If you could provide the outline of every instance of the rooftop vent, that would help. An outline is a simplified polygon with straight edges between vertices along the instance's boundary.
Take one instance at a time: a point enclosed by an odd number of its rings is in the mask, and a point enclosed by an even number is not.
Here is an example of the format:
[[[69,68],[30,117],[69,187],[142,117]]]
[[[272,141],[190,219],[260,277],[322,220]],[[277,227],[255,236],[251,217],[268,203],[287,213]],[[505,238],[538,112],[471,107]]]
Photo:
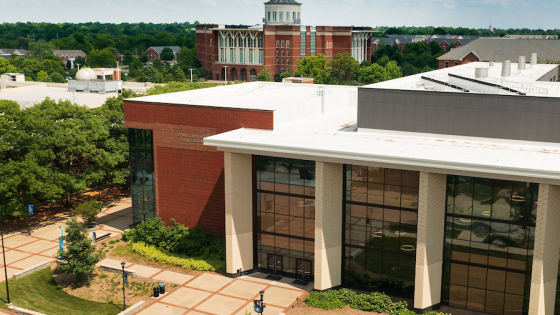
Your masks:
[[[518,59],[518,69],[517,73],[519,74],[523,74],[525,71],[526,61],[526,57],[524,56],[519,56]]]
[[[537,53],[531,53],[530,62],[530,67],[532,68],[536,66],[537,64]]]
[[[488,73],[489,69],[487,68],[475,68],[475,78],[486,78],[488,77]]]
[[[494,61],[489,61],[489,67],[494,67],[495,63]]]
[[[502,69],[501,76],[504,77],[509,77],[511,74],[511,60],[504,60],[502,63]]]

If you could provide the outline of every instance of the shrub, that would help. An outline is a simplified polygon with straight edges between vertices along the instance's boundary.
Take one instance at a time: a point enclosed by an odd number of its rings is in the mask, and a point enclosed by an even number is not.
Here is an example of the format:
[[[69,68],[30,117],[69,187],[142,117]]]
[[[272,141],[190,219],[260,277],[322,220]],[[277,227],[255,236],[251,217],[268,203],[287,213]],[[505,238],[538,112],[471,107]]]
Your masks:
[[[162,248],[159,248],[153,245],[146,246],[142,243],[131,243],[131,247],[134,252],[148,259],[165,264],[181,267],[185,269],[203,271],[215,271],[219,269],[218,271],[225,269],[222,261],[214,263],[218,268],[206,261],[187,257],[179,254],[173,254]]]
[[[102,207],[94,198],[90,200],[86,201],[79,204],[72,209],[72,213],[81,217],[86,225],[89,225],[95,222],[99,211]]]
[[[63,251],[58,250],[56,256],[61,257],[61,261],[57,261],[57,266],[54,271],[56,273],[69,273],[74,274],[76,283],[80,283],[87,282],[91,277],[97,263],[103,258],[103,254],[96,252],[95,246],[92,245],[92,241],[89,237],[88,231],[84,225],[79,223],[77,219],[72,218],[66,222],[66,235],[62,239],[67,242]]]
[[[407,284],[403,281],[398,279],[390,278],[378,278],[380,277],[372,278],[368,273],[362,273],[353,269],[345,269],[345,284],[354,287],[359,288],[363,288],[367,290],[384,292],[401,296],[404,295],[412,295],[413,291],[413,286]]]
[[[185,254],[189,256],[198,257],[209,260],[225,260],[225,240],[210,233],[202,227],[195,226],[194,228],[188,228],[172,219],[172,226],[166,226],[160,218],[153,218],[139,224],[134,228],[123,233],[124,239],[130,242],[139,243],[144,243],[156,246],[177,254]]]
[[[338,290],[333,290],[326,292],[313,292],[306,297],[304,301],[306,303],[310,306],[327,310],[344,307],[346,305],[350,305],[351,308],[368,312],[385,313],[393,315],[408,315],[415,314],[414,311],[409,310],[406,302],[399,302],[393,303],[387,295],[380,293],[374,292],[368,295],[366,294],[358,294],[348,289],[342,289]]]

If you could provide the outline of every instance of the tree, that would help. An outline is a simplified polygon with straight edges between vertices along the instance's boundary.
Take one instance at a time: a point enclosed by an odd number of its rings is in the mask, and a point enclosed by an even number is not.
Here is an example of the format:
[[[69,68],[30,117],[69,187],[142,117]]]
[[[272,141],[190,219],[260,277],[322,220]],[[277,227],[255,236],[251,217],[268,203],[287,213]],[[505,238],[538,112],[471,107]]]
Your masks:
[[[174,60],[175,59],[175,55],[172,49],[168,47],[164,47],[161,54],[161,60],[168,61]]]
[[[165,75],[163,79],[163,83],[164,81],[165,83],[174,81],[175,79],[174,75],[170,73],[169,73]]]
[[[152,60],[152,66],[157,70],[161,72],[163,69],[162,60],[158,58],[156,58]]]
[[[123,55],[123,59],[122,60],[123,64],[128,65],[129,65],[133,62],[134,58],[134,57],[130,51],[125,51]]]
[[[56,72],[49,75],[49,82],[58,83],[66,83],[66,81],[63,76],[59,73],[56,73]]]
[[[358,61],[351,56],[348,52],[344,52],[335,55],[333,59],[327,64],[332,70],[333,76],[337,77],[339,84],[341,84],[349,82],[359,69],[359,65]]]
[[[180,67],[175,67],[177,68],[174,73],[174,78],[176,82],[184,82],[186,81],[186,77],[184,72],[182,71]]]
[[[260,81],[273,82],[274,80],[269,71],[265,68],[263,68],[263,69],[255,79],[255,81]]]
[[[79,56],[77,56],[74,61],[74,65],[77,69],[78,65],[77,67],[78,64],[83,67],[84,66],[86,65],[86,61],[83,57]]]
[[[80,284],[89,281],[95,269],[95,265],[104,257],[102,252],[96,252],[96,249],[89,237],[89,233],[85,225],[78,222],[76,218],[72,218],[66,222],[66,235],[62,239],[66,242],[66,246],[63,251],[58,249],[57,256],[62,258],[57,262],[57,266],[54,271],[56,274],[65,273],[75,275],[75,283]]]
[[[55,48],[53,44],[49,42],[44,42],[46,41],[42,39],[35,42],[31,42],[29,45],[29,51],[31,55],[39,59],[39,60],[43,60],[47,55],[52,55]]]
[[[182,47],[179,52],[178,58],[177,60],[178,64],[183,70],[186,73],[188,69],[190,69],[197,59],[196,53],[196,49],[190,49],[186,47]]]
[[[14,55],[13,54],[9,60],[10,64],[11,64],[16,67],[16,68],[21,66],[21,65],[25,60],[25,58],[21,56]]]
[[[65,74],[65,69],[63,64],[61,61],[57,61],[50,59],[45,59],[42,63],[42,67],[44,71],[45,71],[49,74],[57,73],[63,75]]]
[[[67,60],[65,64],[66,69],[69,70],[72,68],[72,64],[71,60]]]
[[[89,53],[88,58],[88,62],[91,67],[112,67],[114,66],[116,61],[116,57],[111,50],[110,50],[106,48],[104,49],[98,50],[94,49]]]
[[[402,77],[402,70],[400,69],[395,61],[391,61],[387,63],[385,67],[386,77],[387,80],[390,80]]]
[[[377,64],[378,64],[383,67],[385,67],[385,66],[390,60],[388,56],[387,55],[383,55],[379,60],[378,58]]]
[[[100,210],[102,209],[102,205],[100,205],[95,199],[91,199],[81,203],[77,205],[72,209],[72,213],[77,216],[81,217],[85,225],[88,226],[94,223]]]
[[[372,66],[370,65],[372,64],[371,61],[367,60],[363,60],[360,64],[360,68]]]
[[[37,74],[37,81],[42,82],[49,82],[49,78],[48,73],[42,70]]]
[[[333,81],[331,78],[331,71],[326,66],[326,57],[322,54],[314,56],[306,57],[296,60],[297,68],[295,75],[297,77],[303,76],[309,78],[314,78],[314,84],[329,84]]]
[[[387,80],[387,74],[385,68],[374,62],[371,66],[362,68],[359,69],[359,81],[363,84],[371,84],[381,82]]]
[[[24,73],[27,78],[30,78],[34,80],[37,80],[38,73],[42,70],[43,70],[43,66],[41,62],[38,59],[34,58],[28,58],[27,60],[23,61],[19,68],[19,72]]]
[[[11,64],[10,63],[7,59],[0,57],[0,74],[5,73],[12,73],[17,72],[17,70],[15,66]]]
[[[153,67],[143,67],[140,71],[139,76],[138,74],[137,81],[140,82],[145,82],[160,83],[163,81],[163,77],[161,73],[156,69]]]

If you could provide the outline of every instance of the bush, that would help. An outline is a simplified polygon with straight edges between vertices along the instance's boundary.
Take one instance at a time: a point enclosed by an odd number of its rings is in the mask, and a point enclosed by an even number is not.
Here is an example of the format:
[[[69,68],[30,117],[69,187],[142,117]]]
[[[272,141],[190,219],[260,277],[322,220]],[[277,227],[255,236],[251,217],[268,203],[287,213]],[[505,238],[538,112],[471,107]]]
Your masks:
[[[345,269],[345,284],[349,286],[374,291],[378,291],[401,296],[411,296],[413,293],[413,286],[407,284],[402,280],[390,278],[373,278],[368,274],[359,272],[353,269]]]
[[[225,240],[210,233],[201,227],[188,228],[172,219],[172,226],[166,226],[160,218],[153,218],[139,224],[133,229],[125,231],[123,234],[124,239],[130,242],[137,243],[144,243],[156,246],[177,254],[183,254],[194,257],[199,257],[210,260],[225,260]]]
[[[94,223],[100,210],[103,207],[94,199],[89,200],[79,204],[72,209],[73,214],[81,217],[86,225],[90,225],[90,224]]]
[[[66,222],[66,235],[62,239],[67,243],[63,251],[58,250],[56,256],[61,257],[61,261],[57,261],[57,266],[54,271],[56,273],[66,273],[75,275],[75,282],[78,284],[88,281],[91,277],[97,263],[103,258],[103,254],[96,252],[95,246],[92,245],[92,241],[89,237],[88,231],[84,225],[79,223],[76,218],[72,218]]]
[[[162,248],[159,248],[153,245],[146,246],[142,243],[135,243],[131,242],[130,244],[133,251],[138,254],[148,259],[165,264],[182,267],[182,268],[190,270],[207,271],[222,271],[225,269],[225,265],[223,261],[218,261],[214,262],[214,265],[206,261],[187,257],[179,254],[173,254]]]
[[[393,303],[387,295],[375,292],[368,295],[364,294],[358,294],[348,289],[343,289],[339,290],[334,290],[326,292],[313,292],[306,297],[304,302],[313,307],[325,309],[341,308],[347,305],[354,309],[370,312],[383,313],[388,313],[394,315],[403,315],[414,314],[414,312],[409,310],[406,302],[399,302]]]

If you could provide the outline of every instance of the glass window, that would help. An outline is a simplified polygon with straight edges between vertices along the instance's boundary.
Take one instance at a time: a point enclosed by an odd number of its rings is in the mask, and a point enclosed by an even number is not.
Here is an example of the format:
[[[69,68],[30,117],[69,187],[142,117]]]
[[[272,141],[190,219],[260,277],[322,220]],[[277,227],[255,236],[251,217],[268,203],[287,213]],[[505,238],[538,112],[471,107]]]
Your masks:
[[[276,22],[276,16],[277,12],[273,12],[273,22]]]
[[[289,22],[290,18],[290,12],[286,12],[286,21]]]
[[[271,12],[268,12],[268,21],[272,20],[271,19]]]
[[[280,46],[279,47],[279,42],[277,39],[276,43],[276,47],[279,48]]]
[[[344,261],[345,267],[344,284],[362,290],[386,292],[391,295],[407,298],[412,298],[414,294],[415,260],[418,193],[419,172],[413,172],[356,165],[345,165],[344,177],[346,189],[345,196],[345,257]],[[406,176],[406,180],[401,179]]]
[[[285,48],[284,47],[285,42],[283,41],[281,41],[281,48]]]
[[[300,34],[300,41],[301,39],[300,46],[300,55],[302,56],[306,56],[306,31],[301,31]]]
[[[315,184],[315,163],[311,161],[297,160],[292,159],[258,156],[256,160],[257,185],[257,239],[261,239],[260,245],[257,241],[257,256],[266,258],[267,252],[282,257],[284,264],[282,274],[291,277],[297,277],[296,270],[296,264],[299,259],[304,259],[312,263],[314,258],[315,210],[314,190]],[[261,262],[260,269],[267,268],[266,262],[264,268]],[[261,240],[269,240],[265,243]]]
[[[444,256],[444,271],[442,287],[442,304],[492,314],[521,314],[528,311],[529,290],[532,266],[532,255],[534,243],[534,232],[536,220],[536,204],[538,200],[538,184],[516,182],[461,176],[448,176],[447,185],[447,202]]]
[[[279,21],[282,22],[283,22],[283,16],[284,12],[279,12]]]
[[[289,48],[290,46],[290,42],[288,39],[286,42],[286,48]]]
[[[130,175],[132,199],[133,219],[134,224],[146,219],[155,217],[156,211],[156,205],[155,192],[156,186],[155,182],[154,167],[153,134],[153,130],[130,129],[128,134],[130,155]]]

